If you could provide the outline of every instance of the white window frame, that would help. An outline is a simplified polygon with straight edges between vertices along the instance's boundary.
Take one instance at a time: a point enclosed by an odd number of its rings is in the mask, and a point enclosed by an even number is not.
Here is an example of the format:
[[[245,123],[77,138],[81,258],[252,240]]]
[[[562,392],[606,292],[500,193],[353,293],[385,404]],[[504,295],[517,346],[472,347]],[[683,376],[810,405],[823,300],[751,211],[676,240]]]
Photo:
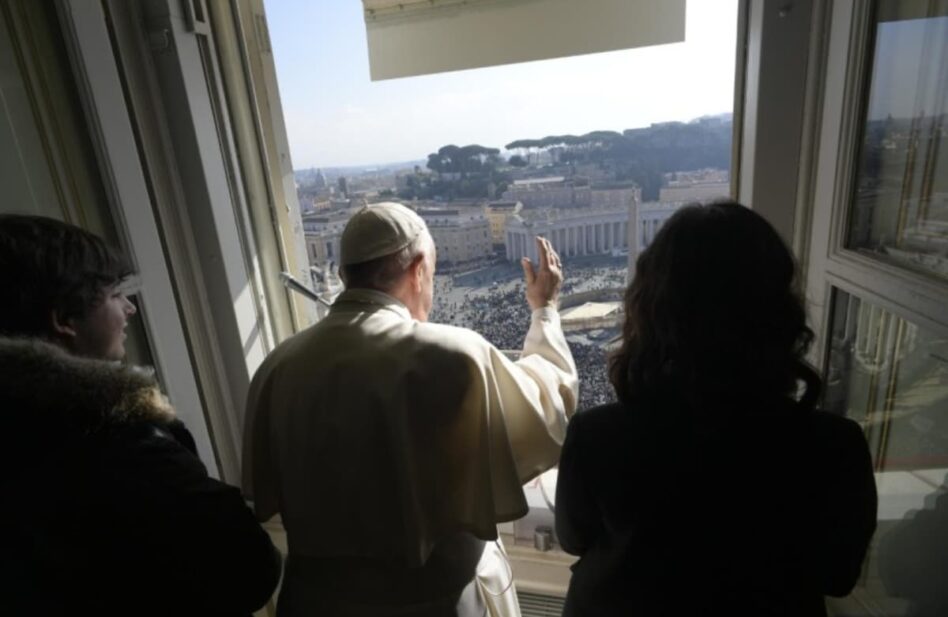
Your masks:
[[[814,170],[814,144],[819,126],[819,112],[821,107],[822,69],[825,51],[824,36],[829,3],[800,0],[790,3],[779,0],[743,0],[740,13],[739,41],[734,120],[735,126],[732,186],[738,201],[758,212],[774,226],[802,263],[806,260],[810,237],[810,208]]]
[[[315,320],[315,306],[284,288],[279,273],[287,270],[306,282],[309,272],[294,181],[261,0],[209,4],[201,0],[107,0],[90,4],[82,0],[55,0],[103,178],[115,212],[116,225],[140,271],[143,319],[158,370],[179,412],[195,433],[200,454],[215,474],[234,483],[239,483],[244,401],[250,378],[273,346]]]
[[[948,285],[930,276],[875,259],[845,248],[846,232],[858,162],[858,140],[863,133],[864,103],[868,94],[869,69],[872,61],[872,3],[859,0],[839,0],[833,4],[827,40],[827,53],[812,206],[811,236],[806,275],[806,292],[816,336],[814,361],[822,367],[827,352],[833,288],[852,294],[924,328],[948,335]]]
[[[204,413],[204,406],[186,342],[185,329],[179,316],[175,291],[152,206],[152,201],[137,147],[101,4],[72,0],[58,0],[57,6],[63,31],[105,187],[110,199],[117,232],[125,238],[129,254],[136,267],[140,287],[133,292],[139,296],[141,313],[158,374],[166,394],[194,436],[199,455],[214,476],[220,472]]]

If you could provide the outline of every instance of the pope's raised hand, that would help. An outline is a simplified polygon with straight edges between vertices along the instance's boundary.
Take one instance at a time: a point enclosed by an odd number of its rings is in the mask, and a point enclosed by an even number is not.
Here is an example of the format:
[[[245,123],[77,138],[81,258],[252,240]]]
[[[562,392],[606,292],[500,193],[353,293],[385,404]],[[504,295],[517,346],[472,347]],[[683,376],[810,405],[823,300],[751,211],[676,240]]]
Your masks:
[[[539,258],[539,264],[535,267],[529,258],[523,257],[522,262],[526,284],[526,300],[533,310],[547,306],[557,307],[559,292],[563,280],[562,265],[559,257],[548,240],[537,235],[536,240]]]

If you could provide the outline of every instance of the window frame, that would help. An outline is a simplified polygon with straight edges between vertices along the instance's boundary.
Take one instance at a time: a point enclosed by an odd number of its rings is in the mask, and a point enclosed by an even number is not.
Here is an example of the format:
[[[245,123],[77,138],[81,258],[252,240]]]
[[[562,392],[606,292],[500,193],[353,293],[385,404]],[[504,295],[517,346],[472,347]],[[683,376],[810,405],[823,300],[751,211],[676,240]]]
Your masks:
[[[845,0],[833,4],[828,37],[828,50],[822,106],[817,168],[812,206],[811,237],[806,274],[806,294],[812,308],[811,317],[817,334],[813,357],[821,369],[826,366],[833,288],[849,293],[929,330],[948,334],[948,284],[925,274],[864,255],[845,247],[858,168],[859,142],[863,134],[874,50],[874,22],[876,2]]]
[[[165,258],[165,249],[152,205],[152,196],[139,155],[134,131],[112,47],[102,4],[70,0],[56,0],[56,7],[95,151],[97,166],[107,193],[115,228],[137,269],[139,285],[130,291],[141,299],[141,312],[138,317],[143,321],[157,371],[165,392],[191,431],[199,454],[212,475],[219,475],[220,463],[204,413],[204,398],[195,373],[187,343],[186,329],[180,317],[176,297],[176,285]]]

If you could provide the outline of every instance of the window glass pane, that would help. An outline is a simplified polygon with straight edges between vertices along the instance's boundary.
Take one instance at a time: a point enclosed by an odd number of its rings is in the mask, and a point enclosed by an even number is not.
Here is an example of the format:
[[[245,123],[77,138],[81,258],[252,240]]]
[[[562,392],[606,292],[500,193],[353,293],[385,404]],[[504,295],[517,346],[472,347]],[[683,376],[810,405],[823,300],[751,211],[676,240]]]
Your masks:
[[[948,378],[948,336],[927,330],[854,296],[837,290],[834,295],[830,348],[826,378],[825,409],[857,420],[863,427],[873,455],[879,499],[878,526],[862,577],[853,593],[848,598],[828,600],[832,615],[948,615],[948,589],[944,586],[948,565]]]
[[[0,12],[0,98],[4,102],[0,111],[0,184],[5,191],[0,207],[0,213],[44,216],[78,225],[102,237],[113,249],[124,250],[95,160],[94,149],[82,111],[54,5],[48,2],[19,2],[13,10]],[[144,321],[140,312],[129,320],[126,332],[126,363],[150,367],[155,364],[148,341]],[[137,279],[125,283],[128,299],[141,311]],[[53,127],[42,113],[44,109],[58,121]]]
[[[109,207],[108,197],[96,164],[94,149],[82,110],[54,4],[50,2],[19,2],[0,14],[0,127],[0,185],[5,190],[0,212],[46,216],[79,225],[105,238],[108,243],[116,247],[123,246]]]
[[[909,268],[948,279],[948,139],[948,17],[948,6],[943,2],[885,2],[879,2],[875,27],[875,49],[869,84],[869,96],[852,210],[849,216],[846,247]]]

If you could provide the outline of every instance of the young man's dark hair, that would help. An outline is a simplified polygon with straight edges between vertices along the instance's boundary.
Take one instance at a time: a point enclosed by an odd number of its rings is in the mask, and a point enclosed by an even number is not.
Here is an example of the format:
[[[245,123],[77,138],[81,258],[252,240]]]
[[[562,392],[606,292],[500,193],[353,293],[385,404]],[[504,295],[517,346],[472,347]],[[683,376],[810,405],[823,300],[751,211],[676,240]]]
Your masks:
[[[134,313],[136,309],[114,288],[133,271],[125,257],[111,248],[99,237],[81,228],[49,218],[24,215],[0,215],[0,286],[8,299],[0,305],[0,335],[50,339],[81,355],[113,359],[124,354],[119,335],[124,326],[124,318]],[[100,309],[112,315],[112,324],[108,324],[109,314],[89,320],[90,312]],[[102,324],[111,325],[111,332],[101,332]],[[99,331],[90,332],[89,323]],[[116,306],[100,307],[110,302]]]
[[[0,553],[0,597],[10,614],[135,616],[144,617],[174,614],[213,616],[249,614],[267,602],[280,577],[280,557],[237,490],[211,477],[197,455],[195,441],[162,394],[153,375],[122,364],[126,323],[136,310],[118,284],[131,272],[128,262],[96,236],[73,225],[35,216],[0,215],[0,280],[5,298],[0,304],[0,411],[7,442],[0,450],[0,468],[4,469],[3,497],[16,507],[4,508],[0,526],[9,536]]]
[[[49,218],[24,215],[0,215],[0,285],[6,292],[8,301],[0,304],[0,333],[30,336],[45,336],[49,330],[49,311],[56,311],[62,317],[81,317],[101,299],[102,290],[118,283],[132,273],[129,262],[122,255],[105,244],[101,238],[81,228]]]

